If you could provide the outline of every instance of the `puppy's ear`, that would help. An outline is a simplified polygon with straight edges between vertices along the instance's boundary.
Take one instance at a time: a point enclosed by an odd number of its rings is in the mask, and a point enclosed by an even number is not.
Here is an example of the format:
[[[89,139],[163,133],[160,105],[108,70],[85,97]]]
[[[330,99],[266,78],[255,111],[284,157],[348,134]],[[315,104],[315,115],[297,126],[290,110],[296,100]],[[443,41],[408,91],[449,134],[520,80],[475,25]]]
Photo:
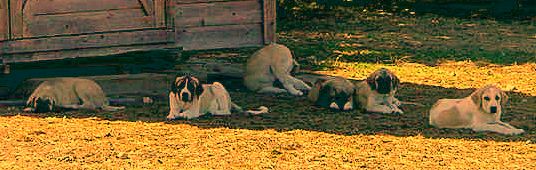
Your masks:
[[[482,97],[484,90],[484,88],[480,88],[482,89],[478,89],[471,94],[471,99],[474,103],[476,105],[480,107],[482,104]]]
[[[367,83],[371,89],[372,90],[376,90],[377,88],[376,78],[376,74],[371,74],[373,75],[368,76],[366,80]]]
[[[392,74],[391,73],[391,78],[392,80],[391,85],[392,83],[392,88],[393,90],[397,90],[400,84],[400,80],[399,79],[396,75]]]
[[[312,89],[309,92],[308,97],[310,101],[315,102],[318,100],[320,94],[319,94],[321,89],[323,85],[327,80],[323,79],[318,79],[314,84]]]
[[[176,93],[178,92],[177,85],[178,81],[182,80],[181,79],[181,77],[177,76],[176,77],[174,81],[173,80],[170,87],[170,91]]]
[[[196,97],[199,98],[200,96],[204,91],[204,89],[202,85],[199,81],[195,81],[195,92],[194,92]]]
[[[505,93],[507,92],[501,91],[500,96],[501,94],[501,107],[504,109],[505,108],[507,103],[508,103],[509,99],[509,96]]]

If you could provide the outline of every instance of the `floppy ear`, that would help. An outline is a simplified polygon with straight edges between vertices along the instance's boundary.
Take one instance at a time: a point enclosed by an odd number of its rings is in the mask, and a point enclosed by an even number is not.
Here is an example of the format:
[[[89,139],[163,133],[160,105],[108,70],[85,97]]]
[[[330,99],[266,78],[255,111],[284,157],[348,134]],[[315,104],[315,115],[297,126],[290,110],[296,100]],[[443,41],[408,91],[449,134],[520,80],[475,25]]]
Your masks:
[[[507,103],[508,103],[509,99],[509,96],[505,93],[507,92],[501,91],[501,107],[504,108],[505,108]]]
[[[367,83],[371,89],[372,90],[376,90],[377,86],[376,88],[376,74],[371,74],[373,75],[368,76],[366,80]]]
[[[482,104],[482,95],[484,91],[484,88],[480,88],[482,89],[477,89],[476,91],[471,94],[471,99],[474,103],[476,105],[480,107]]]
[[[196,81],[195,85],[196,85],[194,92],[196,97],[199,98],[200,96],[204,91],[204,89],[201,83],[198,82],[200,81]]]
[[[176,76],[174,81],[172,81],[170,88],[171,90],[169,91],[176,93],[178,92],[177,85],[177,81],[180,79],[178,78],[180,77]]]
[[[398,89],[399,85],[400,85],[400,81],[398,77],[396,75],[392,74],[391,73],[392,81],[392,89],[394,90]]]
[[[311,90],[308,95],[309,100],[315,102],[318,100],[319,94],[321,89],[323,85],[327,80],[323,79],[318,79],[314,84],[312,89]]]

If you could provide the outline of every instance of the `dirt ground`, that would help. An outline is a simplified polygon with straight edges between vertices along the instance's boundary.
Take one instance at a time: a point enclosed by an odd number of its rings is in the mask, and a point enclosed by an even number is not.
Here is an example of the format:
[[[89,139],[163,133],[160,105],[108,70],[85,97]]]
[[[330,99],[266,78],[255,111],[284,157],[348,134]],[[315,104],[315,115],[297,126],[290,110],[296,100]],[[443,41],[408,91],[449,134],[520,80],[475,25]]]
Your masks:
[[[289,46],[305,69],[320,74],[340,76],[360,81],[374,70],[383,67],[391,69],[401,78],[402,84],[397,96],[400,100],[418,103],[421,105],[402,105],[405,114],[399,115],[367,113],[362,111],[338,112],[312,106],[304,97],[300,97],[253,94],[242,87],[240,80],[232,79],[219,80],[228,88],[234,101],[248,109],[264,105],[270,107],[270,113],[258,116],[243,116],[237,115],[226,117],[205,116],[198,119],[168,121],[164,120],[168,110],[167,101],[158,101],[152,105],[140,106],[128,106],[126,110],[113,113],[80,111],[76,112],[37,114],[20,113],[20,108],[0,108],[0,169],[234,169],[417,169],[536,169],[536,57],[536,30],[534,24],[519,22],[507,23],[490,20],[468,20],[430,16],[402,18],[385,14],[367,14],[343,21],[332,19],[320,19],[303,22],[281,22],[280,42]],[[465,129],[438,129],[428,125],[428,110],[438,98],[460,98],[469,95],[474,89],[492,83],[509,92],[510,100],[502,120],[525,130],[525,134],[510,136],[487,132],[475,132]],[[240,55],[250,55],[250,50]],[[233,62],[244,62],[240,58]]]

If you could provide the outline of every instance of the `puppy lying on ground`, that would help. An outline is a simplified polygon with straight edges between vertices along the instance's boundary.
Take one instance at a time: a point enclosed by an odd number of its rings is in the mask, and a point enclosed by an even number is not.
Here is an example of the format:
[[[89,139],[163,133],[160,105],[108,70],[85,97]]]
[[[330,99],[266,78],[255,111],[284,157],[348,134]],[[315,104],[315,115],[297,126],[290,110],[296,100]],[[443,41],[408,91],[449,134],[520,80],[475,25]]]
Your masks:
[[[253,110],[244,111],[239,106],[232,102],[229,94],[222,84],[218,82],[211,84],[201,84],[197,78],[190,76],[184,76],[180,77],[176,77],[175,81],[172,83],[169,95],[169,100],[170,110],[167,119],[174,119],[179,117],[188,119],[195,118],[205,114],[220,115],[231,115],[231,111],[232,109],[238,112],[248,114],[256,115],[266,113],[268,113],[268,108],[263,106],[259,107],[259,111],[251,111]]]
[[[396,92],[398,89],[400,82],[397,76],[390,71],[384,68],[382,68],[377,70],[368,76],[366,80],[357,84],[356,85],[357,90],[354,101],[356,101],[358,106],[363,107],[366,111],[370,112],[385,113],[396,113],[401,114],[404,112],[398,107],[402,104],[399,100],[394,97]]]
[[[101,109],[107,111],[116,111],[125,108],[123,107],[117,107],[109,106],[109,102],[105,94],[97,83],[91,80],[76,78],[60,78],[42,82],[33,92],[26,102],[25,112],[37,112],[37,113],[61,111],[63,109],[85,109],[94,110]]]
[[[321,79],[317,80],[312,89],[308,95],[308,99],[313,102],[317,105],[321,107],[329,108],[344,111],[352,110],[354,107],[354,102],[353,98],[355,97],[356,90],[353,84],[349,81],[343,78],[335,77],[336,78]]]
[[[286,46],[273,43],[261,49],[252,55],[248,61],[244,78],[245,86],[250,90],[261,93],[284,93],[288,92],[294,95],[300,96],[305,93],[302,91],[307,91],[311,89],[306,83],[290,75],[293,69],[298,69],[298,65],[295,60],[293,60],[291,52]],[[276,81],[280,82],[284,88],[283,89],[273,86]]]
[[[508,100],[508,96],[503,91],[496,87],[491,85],[489,85],[477,90],[467,97],[462,99],[440,99],[434,104],[430,111],[429,124],[441,128],[470,128],[475,131],[490,131],[503,134],[519,134],[524,132],[524,130],[516,128],[508,124],[501,121],[500,118],[504,110],[504,106]]]

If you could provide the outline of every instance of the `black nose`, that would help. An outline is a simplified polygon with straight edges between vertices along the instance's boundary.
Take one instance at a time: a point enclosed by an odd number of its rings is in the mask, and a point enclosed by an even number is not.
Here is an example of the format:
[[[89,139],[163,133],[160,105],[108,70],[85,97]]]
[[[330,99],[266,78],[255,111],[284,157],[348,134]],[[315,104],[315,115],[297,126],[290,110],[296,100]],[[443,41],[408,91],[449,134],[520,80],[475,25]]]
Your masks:
[[[497,107],[496,106],[492,106],[491,108],[490,106],[490,112],[493,113],[497,113]]]
[[[181,96],[182,96],[181,99],[182,101],[186,102],[190,101],[190,95],[187,93],[182,93]]]

